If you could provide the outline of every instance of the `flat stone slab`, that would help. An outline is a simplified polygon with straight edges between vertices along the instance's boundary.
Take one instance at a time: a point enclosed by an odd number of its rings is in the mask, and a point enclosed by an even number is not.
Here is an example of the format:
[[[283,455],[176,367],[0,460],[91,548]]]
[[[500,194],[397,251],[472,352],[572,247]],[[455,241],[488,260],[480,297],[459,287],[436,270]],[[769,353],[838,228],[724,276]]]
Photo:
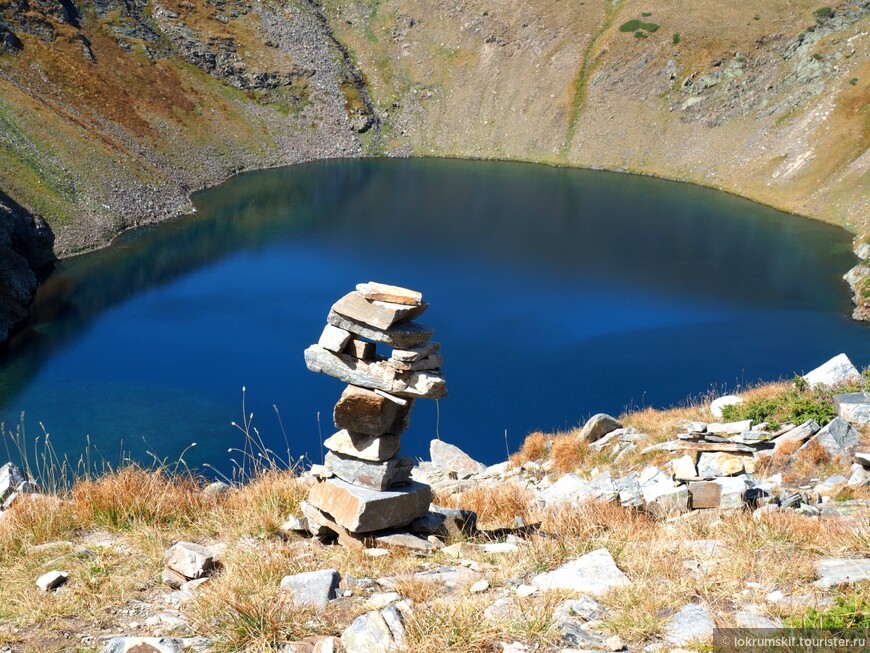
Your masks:
[[[785,447],[795,446],[804,442],[821,429],[815,420],[811,419],[798,426],[776,437],[774,441],[775,442],[774,449],[775,452]]]
[[[602,595],[613,588],[631,585],[631,581],[616,565],[611,555],[607,549],[603,548],[591,552],[563,565],[552,571],[537,575],[532,579],[532,584],[540,589],[547,590],[557,590],[562,589],[595,596]]]
[[[352,385],[347,385],[334,409],[333,418],[337,428],[373,436],[377,436],[389,433],[397,435],[403,432],[408,426],[412,402],[404,401],[400,403],[391,399],[388,394]]]
[[[870,580],[870,559],[866,558],[855,559],[834,558],[819,560],[816,564],[816,570],[818,578],[814,585],[826,589],[843,584],[850,584],[856,582]]]
[[[364,533],[401,527],[410,524],[413,520],[427,513],[432,497],[432,492],[429,486],[414,482],[406,486],[381,492],[352,485],[340,479],[332,478],[312,486],[308,500],[310,504],[332,517],[336,523],[353,533]]]
[[[195,543],[181,541],[169,548],[165,555],[165,567],[179,574],[189,580],[205,577],[217,568],[218,564],[214,551],[209,547]]]
[[[415,463],[414,459],[406,456],[396,456],[385,461],[379,462],[361,460],[329,451],[325,458],[325,465],[333,472],[335,476],[349,483],[381,491],[389,489],[395,485],[408,483]]]
[[[357,284],[356,289],[366,299],[370,301],[382,301],[411,306],[417,306],[423,303],[422,293],[420,292],[397,286],[379,283],[370,281],[366,283]]]
[[[721,452],[705,452],[700,454],[697,467],[699,477],[718,477],[731,476],[743,473],[747,463],[750,467],[750,471],[754,468],[754,459],[750,454],[742,455],[736,455],[731,453]]]
[[[58,588],[66,583],[69,577],[69,573],[65,571],[54,570],[46,573],[37,578],[36,583],[37,587],[44,592],[47,592]]]
[[[410,363],[421,359],[427,357],[436,352],[440,349],[440,343],[429,341],[416,346],[405,349],[393,349],[390,358],[397,361]]]
[[[848,383],[861,383],[862,377],[860,373],[845,354],[841,353],[817,368],[806,374],[802,377],[810,387],[815,387],[821,385],[825,385],[829,387],[834,387]]]
[[[397,370],[388,364],[385,360],[365,361],[349,355],[333,353],[317,345],[312,345],[304,351],[304,357],[309,370],[331,376],[351,385],[382,391],[402,396],[436,399],[444,397],[447,393],[446,382],[441,375],[430,372],[405,372]]]
[[[341,577],[338,571],[334,569],[328,569],[301,573],[284,577],[280,584],[281,589],[290,593],[293,600],[297,605],[321,608],[325,607],[329,601],[336,598]]]
[[[432,354],[411,362],[400,361],[392,358],[388,359],[388,363],[397,370],[404,371],[413,371],[440,370],[443,365],[443,356],[440,354]]]
[[[805,442],[792,457],[797,457],[812,446],[819,446],[833,460],[839,459],[844,460],[853,452],[860,442],[860,434],[844,419],[838,416]]]
[[[839,416],[852,424],[862,426],[870,424],[870,393],[864,392],[852,393],[838,394],[833,396],[834,404]]]
[[[396,456],[400,446],[400,436],[396,435],[371,436],[360,434],[345,430],[340,430],[324,442],[324,446],[332,452],[364,460],[378,462],[386,461]]]
[[[405,349],[418,345],[430,339],[435,330],[415,322],[408,322],[396,325],[389,329],[379,329],[354,320],[331,310],[327,317],[328,323],[367,339],[393,347]]]
[[[332,311],[345,317],[368,326],[383,330],[388,329],[396,324],[414,319],[424,312],[429,304],[407,305],[382,301],[371,301],[367,299],[358,291],[354,291],[339,299],[332,307]]]
[[[736,435],[750,430],[752,426],[752,420],[743,420],[738,422],[716,423],[711,423],[707,425],[707,433],[722,435]]]

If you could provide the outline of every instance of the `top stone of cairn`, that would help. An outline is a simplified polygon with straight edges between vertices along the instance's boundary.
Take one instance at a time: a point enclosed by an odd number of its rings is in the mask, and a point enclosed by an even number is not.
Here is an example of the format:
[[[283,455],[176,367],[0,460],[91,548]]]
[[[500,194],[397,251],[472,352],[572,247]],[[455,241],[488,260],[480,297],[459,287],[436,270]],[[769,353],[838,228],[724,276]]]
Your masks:
[[[401,287],[385,284],[371,282],[358,284],[355,289],[367,300],[387,302],[410,306],[419,306],[423,304],[422,297],[422,293]]]
[[[382,301],[373,301],[366,299],[359,291],[354,291],[339,299],[332,307],[332,311],[348,318],[379,329],[386,330],[394,325],[412,320],[424,312],[429,305],[424,303],[414,306]]]

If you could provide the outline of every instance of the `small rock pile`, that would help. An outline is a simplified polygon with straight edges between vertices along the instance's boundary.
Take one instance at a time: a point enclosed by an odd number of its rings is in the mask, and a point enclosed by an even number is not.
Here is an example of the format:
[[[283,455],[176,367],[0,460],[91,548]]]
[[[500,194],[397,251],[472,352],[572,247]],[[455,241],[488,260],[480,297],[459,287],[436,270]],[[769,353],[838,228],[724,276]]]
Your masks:
[[[411,410],[416,398],[438,399],[446,395],[446,383],[441,373],[442,359],[438,344],[430,340],[433,330],[412,321],[429,308],[418,291],[370,282],[359,285],[333,305],[318,343],[305,350],[307,369],[329,375],[348,384],[334,409],[334,422],[339,431],[323,442],[328,450],[323,466],[316,466],[312,471],[317,480],[303,509],[311,534],[322,536],[324,530],[336,534],[343,544],[360,549],[363,539],[385,536],[427,514],[432,498],[431,486],[410,479],[414,459],[399,455],[401,433],[408,429]],[[377,343],[393,347],[388,358],[375,352]]]

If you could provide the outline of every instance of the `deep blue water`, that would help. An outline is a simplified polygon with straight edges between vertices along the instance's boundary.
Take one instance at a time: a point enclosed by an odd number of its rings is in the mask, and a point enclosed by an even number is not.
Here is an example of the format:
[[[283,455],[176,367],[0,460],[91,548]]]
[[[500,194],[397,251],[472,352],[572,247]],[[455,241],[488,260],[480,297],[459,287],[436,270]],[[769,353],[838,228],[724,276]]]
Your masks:
[[[840,277],[853,263],[848,233],[711,190],[649,178],[511,163],[422,160],[328,161],[242,175],[195,197],[196,215],[123,236],[112,248],[65,262],[39,293],[32,326],[18,337],[0,368],[0,417],[9,431],[23,423],[31,439],[45,426],[58,452],[75,460],[90,439],[92,455],[117,464],[122,450],[143,461],[153,454],[173,460],[193,441],[185,461],[226,470],[242,438],[230,421],[241,421],[242,385],[260,434],[278,453],[286,450],[276,406],[293,456],[320,460],[319,412],[323,438],[332,434],[331,410],[343,387],[341,382],[306,371],[301,352],[317,339],[331,304],[360,281],[381,281],[420,289],[431,306],[420,321],[434,327],[444,355],[450,396],[440,401],[440,423],[434,402],[418,401],[402,451],[424,458],[435,432],[489,464],[505,458],[504,430],[513,451],[529,431],[571,428],[596,411],[618,413],[628,406],[669,406],[716,387],[792,376],[844,351],[859,365],[870,363],[870,330],[850,320],[849,290]]]

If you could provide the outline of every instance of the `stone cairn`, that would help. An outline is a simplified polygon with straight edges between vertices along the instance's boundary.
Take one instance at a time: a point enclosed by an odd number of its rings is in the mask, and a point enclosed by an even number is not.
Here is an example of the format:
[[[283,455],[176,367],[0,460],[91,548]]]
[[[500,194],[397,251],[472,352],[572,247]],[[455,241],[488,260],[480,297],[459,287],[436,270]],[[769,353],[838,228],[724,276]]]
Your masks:
[[[399,455],[401,433],[408,428],[411,411],[416,398],[438,399],[446,395],[446,383],[441,373],[442,359],[438,344],[430,340],[433,330],[413,321],[427,309],[421,293],[403,288],[371,282],[358,285],[333,305],[318,343],[307,348],[304,355],[309,370],[326,374],[348,384],[334,409],[334,424],[340,430],[323,442],[328,451],[323,465],[311,470],[317,480],[303,508],[311,533],[334,532],[344,545],[360,548],[363,541],[393,532],[426,515],[432,499],[431,486],[410,480],[414,459]],[[376,353],[377,343],[393,348],[389,357]]]

